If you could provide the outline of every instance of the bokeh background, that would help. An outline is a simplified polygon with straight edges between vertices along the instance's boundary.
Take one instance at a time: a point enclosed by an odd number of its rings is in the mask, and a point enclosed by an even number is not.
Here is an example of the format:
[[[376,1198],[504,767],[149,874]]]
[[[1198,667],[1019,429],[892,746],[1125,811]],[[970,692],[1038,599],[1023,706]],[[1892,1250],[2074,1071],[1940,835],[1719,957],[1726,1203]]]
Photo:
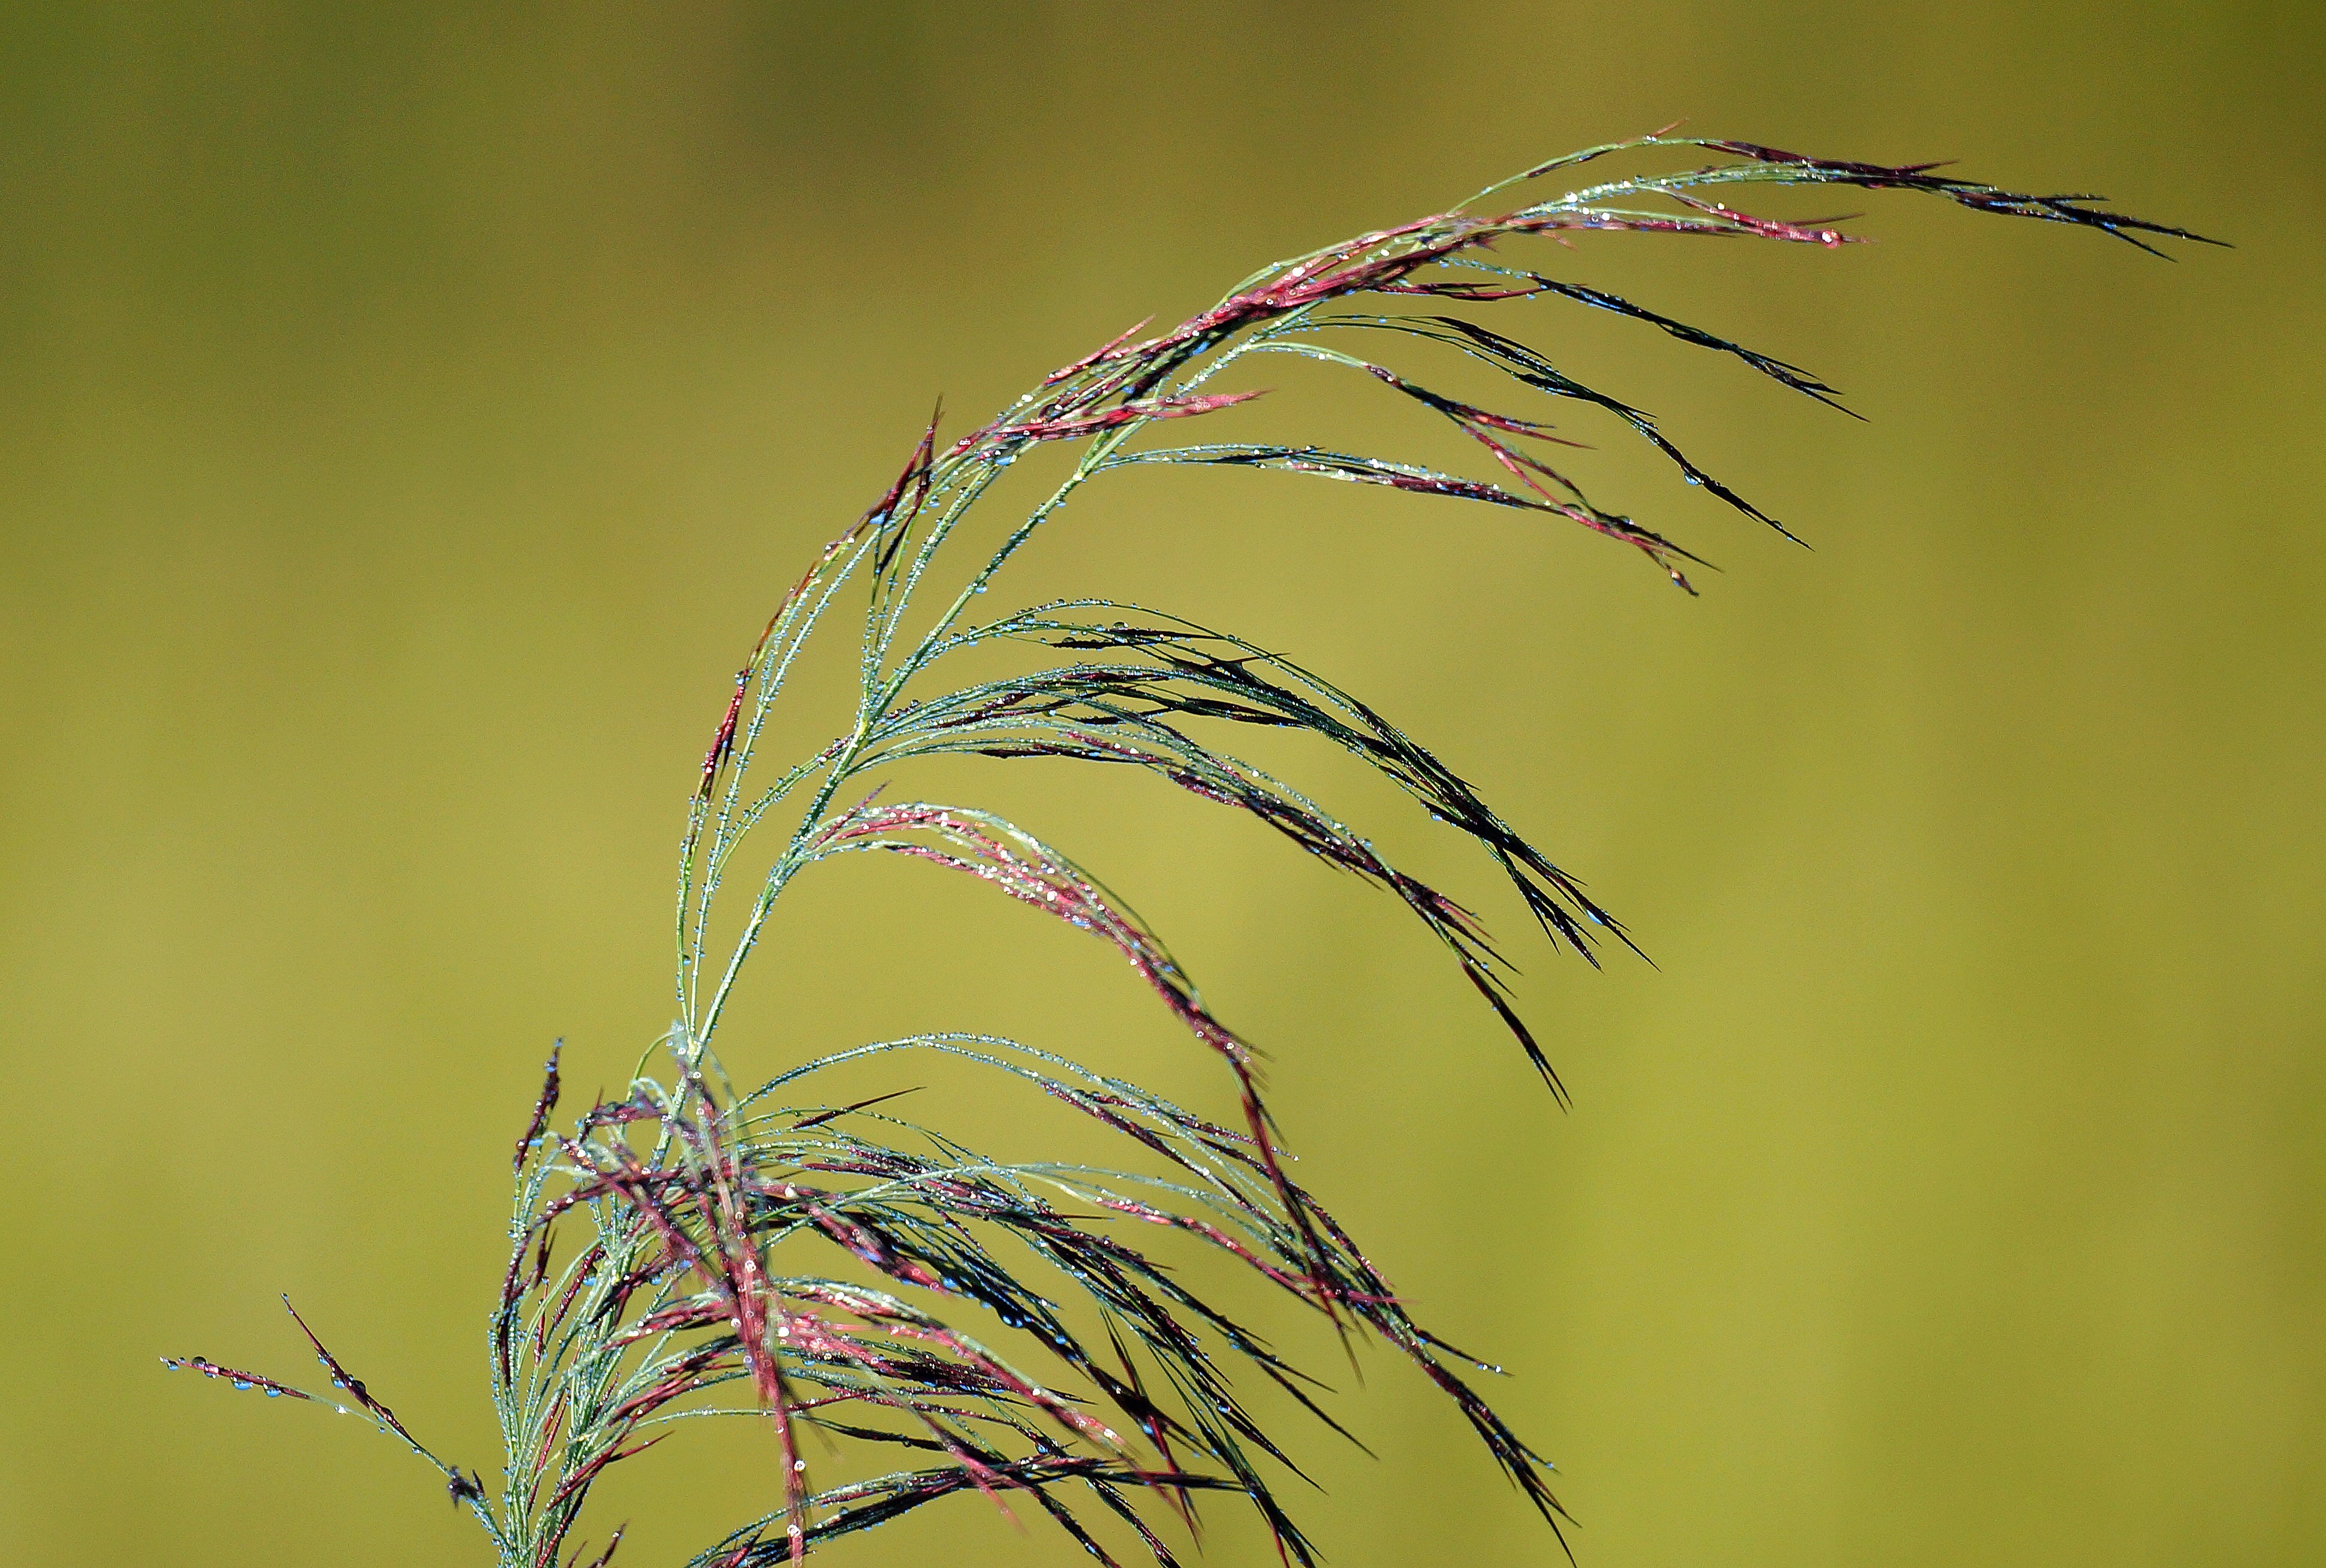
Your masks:
[[[739,654],[801,561],[886,485],[935,394],[972,417],[1142,315],[1191,311],[1266,259],[1428,210],[1549,153],[1662,125],[2076,190],[2238,242],[2166,264],[2098,237],[1868,197],[1870,244],[1831,255],[1607,237],[1541,259],[1803,363],[1850,394],[1860,425],[1664,339],[1552,303],[1523,307],[1528,337],[1635,402],[1816,546],[1760,533],[1602,428],[1578,466],[1610,497],[1722,564],[1693,602],[1616,546],[1445,504],[1255,474],[1116,479],[1028,563],[1025,591],[1096,588],[1242,628],[1403,718],[1627,918],[1661,969],[1524,954],[1522,993],[1577,1099],[1561,1115],[1416,932],[1270,839],[1113,781],[985,775],[998,799],[1138,898],[1231,1019],[1276,1054],[1277,1104],[1304,1170],[1451,1339],[1506,1363],[1509,1412],[1560,1464],[1583,1564],[2292,1563],[2326,1559],[2326,900],[2321,376],[2326,56],[2315,6],[2289,4],[1169,4],[1149,5],[12,6],[0,48],[0,1037],[14,1148],[0,1302],[0,1560],[14,1564],[479,1563],[484,1545],[423,1467],[354,1427],[162,1373],[156,1355],[191,1351],[293,1375],[311,1364],[275,1302],[288,1289],[368,1381],[449,1454],[492,1467],[479,1330],[500,1264],[506,1151],[555,1035],[579,1091],[614,1085],[667,1017],[667,893],[684,798]],[[879,865],[805,889],[723,1044],[739,1075],[915,1025],[996,1028],[1214,1104],[1224,1088],[1112,963],[1028,915]],[[1327,1337],[1276,1316],[1381,1461],[1310,1433],[1298,1448],[1328,1493],[1302,1508],[1335,1563],[1558,1562],[1556,1548],[1415,1378],[1374,1357],[1357,1385]],[[740,1432],[609,1488],[637,1563],[671,1563],[767,1484],[765,1445]],[[833,1550],[834,1563],[1082,1561],[967,1499]],[[1278,421],[1428,458],[1458,455],[1372,389],[1289,376]],[[1308,778],[1518,932],[1486,876],[1325,757]],[[1273,1559],[1222,1508],[1211,1561]]]

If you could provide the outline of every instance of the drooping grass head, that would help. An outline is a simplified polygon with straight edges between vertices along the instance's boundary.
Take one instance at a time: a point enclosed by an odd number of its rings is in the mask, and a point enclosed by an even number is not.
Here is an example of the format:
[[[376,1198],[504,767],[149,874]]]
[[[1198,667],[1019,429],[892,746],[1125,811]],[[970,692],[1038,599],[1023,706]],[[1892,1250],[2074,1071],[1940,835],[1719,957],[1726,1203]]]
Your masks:
[[[1649,414],[1559,370],[1555,318],[1507,321],[1522,301],[1600,309],[1746,364],[1790,390],[1831,404],[1834,391],[1800,367],[1556,274],[1554,241],[1605,230],[1839,247],[1842,231],[1740,211],[1759,186],[1836,186],[1931,194],[1978,211],[2098,229],[2136,246],[2198,237],[2106,210],[2089,196],[2020,194],[1905,167],[1817,160],[1744,143],[1650,136],[1551,160],[1453,209],[1264,267],[1203,312],[1152,336],[1137,328],[1049,376],[991,421],[946,442],[933,419],[885,495],[829,544],[783,598],[736,673],[687,808],[676,898],[675,1023],[625,1090],[559,1128],[557,1058],[516,1151],[511,1253],[489,1316],[488,1377],[507,1451],[498,1486],[435,1455],[312,1335],[329,1396],[191,1357],[169,1363],[266,1394],[358,1412],[434,1465],[511,1568],[579,1560],[578,1525],[598,1480],[688,1423],[721,1416],[770,1423],[778,1455],[764,1513],[707,1540],[695,1568],[776,1563],[959,1491],[1044,1515],[1107,1563],[1129,1542],[1168,1565],[1210,1493],[1242,1498],[1298,1562],[1315,1554],[1277,1492],[1296,1459],[1239,1392],[1257,1378],[1333,1425],[1308,1381],[1242,1322],[1248,1309],[1186,1284],[1168,1253],[1193,1246],[1410,1361],[1465,1416],[1494,1462],[1558,1532],[1546,1465],[1471,1386],[1480,1368],[1425,1329],[1321,1202],[1292,1180],[1252,1045],[1217,1016],[1157,932],[1065,849],[987,809],[912,797],[913,764],[944,756],[1125,768],[1259,821],[1403,906],[1466,978],[1555,1097],[1560,1081],[1505,991],[1505,960],[1469,909],[1397,867],[1321,803],[1241,755],[1237,737],[1256,728],[1307,737],[1361,758],[1500,871],[1549,942],[1588,959],[1624,930],[1531,839],[1392,719],[1282,654],[1161,610],[1091,598],[1009,606],[1010,561],[1084,485],[1154,465],[1269,470],[1372,485],[1579,524],[1631,547],[1689,591],[1688,549],[1588,497],[1546,414],[1568,404],[1643,439],[1679,472],[1759,524],[1782,525],[1691,460]],[[967,877],[1106,943],[1224,1072],[1232,1109],[1201,1113],[1044,1050],[973,1033],[916,1035],[799,1061],[748,1092],[730,1082],[716,1046],[723,1017],[777,901],[803,874],[860,852],[898,855]],[[1357,374],[1477,443],[1475,474],[1312,444],[1193,439],[1259,394],[1233,376],[1284,354]],[[995,1074],[1027,1099],[1086,1119],[1122,1150],[1108,1165],[988,1156],[989,1128],[949,1125],[887,1090],[843,1103],[818,1088],[825,1073],[922,1061]],[[812,638],[839,636],[858,637],[851,719],[804,756],[771,756],[775,719]],[[991,545],[972,548],[967,520],[991,515],[1003,470],[1049,445],[1072,455],[1065,476]],[[1434,390],[1433,357],[1499,372],[1511,395],[1493,409]],[[1558,190],[1559,181],[1613,154],[1634,154],[1651,170]]]

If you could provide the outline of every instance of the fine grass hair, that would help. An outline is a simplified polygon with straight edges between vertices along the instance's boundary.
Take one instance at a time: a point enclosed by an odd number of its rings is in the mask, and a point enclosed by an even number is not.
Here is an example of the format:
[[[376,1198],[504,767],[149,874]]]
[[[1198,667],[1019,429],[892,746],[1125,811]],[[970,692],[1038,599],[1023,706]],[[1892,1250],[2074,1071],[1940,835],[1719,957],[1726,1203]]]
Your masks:
[[[1133,770],[1260,822],[1401,905],[1446,952],[1555,1099],[1566,1090],[1506,990],[1507,964],[1472,911],[1399,868],[1314,798],[1228,748],[1242,728],[1302,732],[1363,760],[1500,870],[1549,942],[1590,960],[1624,928],[1453,769],[1368,703],[1279,653],[1176,615],[1096,598],[990,609],[1012,559],[1081,487],[1114,471],[1163,465],[1273,470],[1386,487],[1577,524],[1629,547],[1691,594],[1689,550],[1591,499],[1567,471],[1541,400],[1585,405],[1757,524],[1783,525],[1690,459],[1646,412],[1563,373],[1545,352],[1476,319],[1540,297],[1614,312],[1838,407],[1836,392],[1802,368],[1548,271],[1534,242],[1607,231],[1842,246],[1840,220],[1790,221],[1734,208],[1765,187],[1831,186],[1927,194],[1979,212],[2096,229],[2143,248],[2200,237],[2104,209],[2091,195],[2025,195],[1908,167],[1815,159],[1748,143],[1652,135],[1551,159],[1451,209],[1261,268],[1208,309],[1155,336],[1138,327],[1048,376],[991,421],[946,443],[933,418],[892,483],[786,593],[737,673],[689,801],[676,884],[675,1020],[623,1093],[560,1124],[557,1054],[515,1146],[510,1255],[487,1321],[486,1370],[506,1449],[496,1482],[439,1456],[292,1313],[330,1381],[320,1393],[191,1356],[166,1363],[259,1393],[358,1413],[433,1466],[507,1568],[608,1563],[620,1530],[591,1550],[580,1527],[596,1482],[687,1422],[723,1417],[767,1423],[777,1441],[765,1511],[707,1536],[688,1568],[767,1568],[960,1491],[1038,1511],[1105,1563],[1141,1551],[1169,1568],[1214,1493],[1253,1508],[1289,1561],[1317,1556],[1278,1491],[1295,1463],[1245,1402],[1236,1377],[1270,1383],[1336,1433],[1315,1384],[1157,1254],[1155,1241],[1208,1249],[1330,1321],[1346,1342],[1377,1339],[1444,1395],[1508,1480],[1566,1545],[1548,1464],[1473,1386],[1484,1367],[1433,1335],[1317,1197],[1294,1181],[1251,1044],[1214,1014],[1158,935],[1067,852],[988,810],[890,793],[925,758],[1055,759]],[[920,1035],[842,1049],[739,1091],[715,1050],[722,1018],[779,896],[818,862],[877,851],[972,877],[1108,945],[1225,1073],[1234,1109],[1216,1118],[1043,1050],[975,1033]],[[1476,441],[1486,478],[1307,443],[1172,441],[1183,427],[1261,395],[1227,376],[1286,354],[1363,376]],[[843,1103],[818,1088],[822,1074],[917,1062],[992,1074],[1009,1090],[1084,1118],[1122,1146],[1124,1168],[987,1157],[975,1127],[917,1126],[891,1091]],[[852,722],[804,756],[762,751],[808,641],[845,607],[861,610]],[[964,524],[1017,459],[1052,444],[1072,454],[1064,477],[991,543],[972,545]],[[1374,347],[1462,358],[1507,377],[1517,413],[1463,402],[1368,357]],[[1568,175],[1619,153],[1651,171],[1568,187]]]

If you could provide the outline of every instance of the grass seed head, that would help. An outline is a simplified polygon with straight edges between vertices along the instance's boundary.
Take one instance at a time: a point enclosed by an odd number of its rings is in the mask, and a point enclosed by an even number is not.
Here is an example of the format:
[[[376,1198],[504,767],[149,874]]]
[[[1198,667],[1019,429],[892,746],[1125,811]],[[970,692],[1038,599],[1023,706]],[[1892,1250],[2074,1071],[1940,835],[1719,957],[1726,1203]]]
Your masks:
[[[510,1568],[557,1568],[598,1480],[692,1419],[764,1420],[779,1438],[770,1510],[704,1545],[690,1568],[765,1568],[960,1492],[1031,1506],[1103,1562],[1115,1561],[1076,1509],[1096,1505],[1167,1568],[1166,1528],[1195,1529],[1198,1493],[1234,1493],[1255,1508],[1289,1562],[1316,1555],[1274,1490],[1294,1462],[1239,1396],[1231,1369],[1271,1384],[1337,1433],[1308,1380],[1216,1298],[1188,1285],[1157,1245],[1179,1239],[1410,1362],[1465,1418],[1492,1460],[1556,1533],[1564,1518],[1542,1461],[1456,1369],[1493,1371],[1425,1329],[1329,1211],[1293,1181],[1249,1044],[1215,1014],[1158,933],[1068,853],[988,810],[884,797],[880,784],[917,760],[950,755],[1128,767],[1264,823],[1294,846],[1396,899],[1458,968],[1562,1104],[1566,1090],[1506,991],[1507,962],[1471,909],[1390,863],[1356,829],[1232,748],[1246,730],[1297,731],[1359,758],[1485,858],[1549,941],[1589,960],[1624,927],[1442,760],[1363,701],[1280,654],[1172,615],[1096,598],[972,615],[1024,544],[1078,488],[1114,470],[1169,465],[1293,473],[1572,523],[1634,549],[1689,592],[1690,551],[1590,499],[1546,450],[1576,447],[1541,414],[1563,404],[1627,431],[1736,513],[1791,538],[1782,524],[1691,460],[1648,413],[1571,377],[1547,353],[1471,315],[1542,298],[1599,309],[1742,363],[1790,391],[1838,409],[1838,394],[1808,371],[1611,293],[1512,264],[1519,242],[1616,231],[1841,246],[1839,220],[1791,221],[1736,208],[1763,187],[1836,186],[1932,195],[1977,212],[2094,228],[2143,248],[2200,237],[2104,209],[2093,196],[2024,194],[1903,166],[1817,159],[1746,143],[1652,135],[1556,158],[1449,209],[1268,266],[1208,309],[1152,337],[1143,323],[1047,376],[998,416],[942,447],[934,416],[890,487],[785,594],[727,693],[688,811],[678,878],[676,995],[667,1081],[643,1076],[557,1134],[558,1051],[516,1147],[512,1248],[490,1326],[490,1386],[508,1450],[505,1493],[435,1456],[292,1313],[343,1402],[191,1356],[164,1362],[238,1387],[361,1413],[437,1468]],[[981,1035],[928,1035],[865,1045],[796,1064],[749,1093],[734,1093],[712,1048],[727,1004],[777,900],[796,877],[833,857],[869,850],[966,876],[1106,945],[1227,1072],[1237,1112],[1223,1123],[1055,1054]],[[1310,444],[1152,442],[1153,427],[1220,416],[1261,394],[1211,387],[1243,360],[1289,353],[1360,375],[1471,437],[1493,471],[1482,477]],[[982,1155],[963,1130],[901,1120],[903,1087],[834,1105],[814,1102],[817,1074],[907,1057],[985,1072],[1103,1128],[1146,1173]],[[764,761],[759,746],[801,651],[851,582],[864,603],[854,724],[800,761]],[[1019,456],[1053,443],[1078,450],[1058,487],[982,553],[961,542],[963,523]],[[1521,406],[1491,410],[1346,349],[1354,341],[1382,342],[1497,372]],[[712,923],[741,845],[775,839],[770,860],[730,926]],[[896,1468],[838,1480],[812,1472],[803,1427]],[[1642,155],[1646,171],[1541,196],[1546,179],[1620,153]],[[1014,672],[951,685],[956,656],[975,648],[1016,654]],[[558,1227],[582,1228],[582,1246],[553,1249]]]

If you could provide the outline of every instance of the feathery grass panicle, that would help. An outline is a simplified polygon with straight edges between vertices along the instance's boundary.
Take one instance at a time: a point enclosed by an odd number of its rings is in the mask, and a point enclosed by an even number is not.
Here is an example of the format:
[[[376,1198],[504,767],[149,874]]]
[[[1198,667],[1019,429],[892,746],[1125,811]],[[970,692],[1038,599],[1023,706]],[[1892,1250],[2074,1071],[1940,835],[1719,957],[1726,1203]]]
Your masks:
[[[439,1468],[455,1504],[468,1503],[507,1568],[578,1564],[577,1525],[597,1480],[691,1420],[731,1415],[771,1423],[781,1465],[767,1512],[706,1545],[692,1568],[775,1564],[958,1491],[1038,1510],[1107,1563],[1116,1560],[1077,1508],[1095,1504],[1163,1565],[1209,1491],[1246,1498],[1291,1561],[1316,1555],[1272,1488],[1295,1465],[1240,1399],[1226,1364],[1271,1382],[1337,1432],[1301,1374],[1138,1239],[1173,1232],[1408,1359],[1456,1405],[1505,1475],[1558,1533],[1548,1466],[1465,1380],[1470,1361],[1418,1323],[1345,1230],[1290,1175],[1249,1044],[1216,1016],[1158,936],[1065,852],[987,810],[884,796],[885,782],[922,757],[1047,758],[1128,766],[1259,820],[1308,852],[1395,897],[1447,951],[1560,1101],[1565,1090],[1505,992],[1507,964],[1469,909],[1399,868],[1318,803],[1219,744],[1239,726],[1303,731],[1363,759],[1499,868],[1549,940],[1586,958],[1624,927],[1441,760],[1364,702],[1278,653],[1175,616],[1097,598],[977,613],[1016,552],[1082,487],[1107,472],[1157,463],[1267,469],[1388,487],[1563,519],[1630,545],[1689,592],[1687,549],[1588,498],[1545,450],[1573,445],[1540,418],[1461,402],[1346,348],[1388,336],[1484,364],[1526,392],[1599,410],[1739,513],[1783,533],[1782,524],[1694,463],[1645,412],[1569,376],[1541,351],[1453,311],[1548,296],[1605,310],[1739,361],[1790,390],[1838,408],[1836,391],[1805,370],[1614,295],[1512,264],[1503,242],[1616,230],[1839,246],[1839,227],[1749,214],[1727,204],[1744,187],[1825,185],[1924,192],[1978,211],[2094,228],[2140,246],[2200,237],[2102,209],[2091,196],[2020,194],[1908,167],[1819,160],[1749,144],[1653,135],[1554,159],[1446,211],[1262,268],[1208,310],[1152,337],[1140,326],[1051,375],[990,422],[943,446],[934,417],[886,495],[828,545],[783,598],[736,675],[689,806],[678,875],[676,999],[666,1069],[556,1132],[557,1055],[516,1152],[511,1253],[488,1334],[491,1387],[507,1450],[500,1493],[435,1457],[298,1322],[345,1404],[193,1357],[168,1363],[265,1393],[358,1410]],[[1060,1057],[984,1035],[935,1035],[865,1045],[795,1066],[748,1094],[731,1090],[712,1046],[741,971],[780,894],[814,863],[859,850],[896,854],[971,877],[1109,944],[1230,1076],[1239,1109],[1230,1127]],[[1454,424],[1492,459],[1487,478],[1303,443],[1151,443],[1152,427],[1209,417],[1261,394],[1211,386],[1238,361],[1287,353],[1358,373]],[[817,1106],[807,1081],[843,1064],[917,1058],[982,1069],[1100,1125],[1150,1173],[987,1158],[952,1131],[900,1119],[893,1093]],[[864,594],[858,691],[851,728],[790,765],[762,762],[759,747],[802,649],[851,580]],[[1080,449],[1070,472],[988,552],[947,548],[1005,468],[1052,442]],[[1508,206],[1519,191],[1616,153],[1705,153],[1721,161],[1617,178]],[[713,942],[712,912],[741,845],[763,828],[780,836],[726,943]],[[902,1451],[885,1474],[819,1484],[800,1440],[813,1429],[862,1454]],[[1017,673],[949,685],[947,662],[972,648],[1018,654]],[[1064,1280],[1082,1303],[1071,1314],[1042,1293]]]

